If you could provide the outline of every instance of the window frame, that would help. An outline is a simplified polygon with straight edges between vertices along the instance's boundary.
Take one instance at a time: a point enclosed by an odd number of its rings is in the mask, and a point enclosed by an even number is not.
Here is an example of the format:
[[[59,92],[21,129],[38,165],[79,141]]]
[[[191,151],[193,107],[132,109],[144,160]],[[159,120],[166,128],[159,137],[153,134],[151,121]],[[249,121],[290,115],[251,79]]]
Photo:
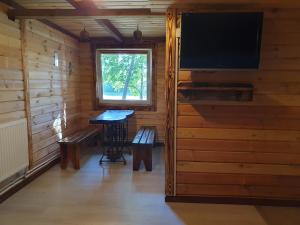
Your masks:
[[[96,58],[95,62],[96,70],[96,102],[99,107],[127,108],[137,109],[150,110],[154,110],[155,85],[154,73],[153,52],[153,48],[97,48],[95,52],[95,56]],[[133,53],[147,54],[147,68],[148,66],[147,75],[147,101],[141,100],[104,100],[103,97],[102,76],[101,55],[106,53],[118,53],[123,54],[121,53],[135,54]]]

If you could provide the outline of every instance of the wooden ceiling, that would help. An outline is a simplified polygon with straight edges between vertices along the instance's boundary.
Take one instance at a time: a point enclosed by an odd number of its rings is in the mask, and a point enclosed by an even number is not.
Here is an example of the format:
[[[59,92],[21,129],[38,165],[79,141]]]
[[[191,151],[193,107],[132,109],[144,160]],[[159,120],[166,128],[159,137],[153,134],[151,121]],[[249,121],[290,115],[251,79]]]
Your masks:
[[[73,9],[74,7],[66,1],[64,0],[15,0],[15,2],[21,5],[25,8],[32,9],[61,9]]]
[[[88,6],[96,7],[99,9],[150,9],[154,12],[160,12],[161,15],[120,16],[96,16],[74,17],[70,16],[66,17],[55,17],[47,18],[47,20],[78,36],[79,36],[81,30],[85,27],[91,37],[113,37],[112,32],[106,27],[96,21],[98,19],[108,19],[115,28],[125,37],[132,37],[133,32],[139,25],[139,29],[143,32],[143,37],[161,37],[165,36],[165,18],[164,13],[167,7],[173,1],[163,0],[133,0],[129,1],[121,0],[76,0],[72,1],[64,0],[13,0],[18,4],[27,9],[73,9]]]
[[[196,4],[201,7],[212,9],[217,9],[225,6],[229,7],[234,5],[233,9],[237,9],[254,6],[278,8],[277,7],[293,8],[296,7],[300,8],[300,0],[206,0],[12,0],[0,0],[14,6],[14,8],[19,10],[17,17],[32,18],[36,18],[59,27],[75,36],[79,37],[80,31],[85,27],[92,37],[112,37],[121,42],[125,38],[132,37],[133,32],[138,25],[144,37],[165,37],[165,13],[167,8],[174,5],[181,7],[185,7],[189,4]],[[100,22],[104,19],[107,22]],[[16,5],[21,7],[15,7]]]
[[[165,16],[136,16],[134,17],[103,17],[109,19],[114,26],[118,29],[123,36],[128,37],[132,36],[134,30],[136,30],[137,24],[145,37],[158,37],[165,36]],[[96,22],[95,18],[83,18],[70,17],[66,18],[54,18],[49,20],[56,24],[68,30],[77,35],[78,35],[85,25],[87,31],[90,33],[91,37],[107,37],[112,36],[110,32],[104,27],[100,25]],[[102,16],[98,19],[103,18]]]

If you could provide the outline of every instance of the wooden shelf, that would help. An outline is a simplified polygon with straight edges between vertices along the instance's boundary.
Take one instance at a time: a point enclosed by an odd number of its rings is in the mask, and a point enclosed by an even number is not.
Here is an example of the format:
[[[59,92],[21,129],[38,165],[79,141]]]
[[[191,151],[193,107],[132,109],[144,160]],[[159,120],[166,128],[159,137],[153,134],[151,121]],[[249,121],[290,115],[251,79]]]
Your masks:
[[[252,84],[244,83],[221,83],[195,82],[182,82],[182,81],[178,83],[178,85],[177,89],[180,90],[202,90],[221,91],[219,90],[226,91],[233,91],[231,90],[240,91],[249,91],[253,90],[253,86]]]
[[[196,82],[179,82],[177,87],[178,93],[178,100],[181,102],[190,102],[191,104],[197,102],[201,102],[201,100],[210,101],[208,100],[215,101],[251,101],[253,97],[253,85],[246,83],[218,83]]]

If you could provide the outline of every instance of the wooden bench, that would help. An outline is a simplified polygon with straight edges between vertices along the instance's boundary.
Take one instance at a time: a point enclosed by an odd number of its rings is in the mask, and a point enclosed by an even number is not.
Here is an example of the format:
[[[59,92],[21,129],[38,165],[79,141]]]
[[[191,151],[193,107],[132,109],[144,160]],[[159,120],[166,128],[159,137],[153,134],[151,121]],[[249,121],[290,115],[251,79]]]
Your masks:
[[[80,169],[80,145],[85,141],[93,137],[94,137],[98,136],[100,132],[100,128],[91,128],[83,130],[82,130],[68,136],[64,138],[57,142],[60,144],[61,158],[61,168],[64,169],[66,168],[69,160],[72,159],[74,168],[76,169]]]
[[[144,164],[147,171],[152,171],[152,149],[155,141],[155,127],[141,127],[137,133],[135,137],[132,142],[133,148],[133,170],[139,170],[141,162],[142,161],[144,161]]]

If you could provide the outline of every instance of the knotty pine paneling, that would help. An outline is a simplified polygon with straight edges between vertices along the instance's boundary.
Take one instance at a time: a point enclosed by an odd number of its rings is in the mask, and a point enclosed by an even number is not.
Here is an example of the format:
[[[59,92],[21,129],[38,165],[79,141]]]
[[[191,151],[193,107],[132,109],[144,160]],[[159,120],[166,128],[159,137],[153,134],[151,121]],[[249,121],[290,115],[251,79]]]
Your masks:
[[[22,69],[21,50],[21,36],[20,25],[18,21],[14,22],[8,20],[6,14],[3,13],[0,7],[0,123],[3,123],[20,119],[25,117],[24,92],[24,86]]]
[[[176,194],[180,196],[220,196],[274,198],[280,198],[284,199],[293,198],[300,199],[300,191],[299,187],[300,179],[300,91],[300,44],[299,9],[281,9],[276,13],[267,10],[263,28],[261,60],[260,70],[246,71],[179,71],[178,81],[217,82],[231,82],[254,83],[254,97],[253,102],[203,101],[196,105],[177,103],[177,147],[176,151],[177,165]]]
[[[79,54],[78,41],[35,20],[25,20],[25,26],[26,56],[29,80],[30,111],[31,117],[32,157],[32,167],[37,165],[59,155],[59,147],[57,142],[60,138],[77,130],[80,128],[79,122],[80,118],[80,94],[79,96],[80,84]],[[59,63],[58,68],[54,64],[54,53],[58,53]]]
[[[135,135],[137,131],[140,126],[156,126],[158,133],[158,142],[164,142],[165,132],[165,115],[166,111],[165,94],[164,66],[165,56],[165,44],[157,44],[156,75],[156,111],[137,111],[135,116],[129,120],[129,137],[131,138]],[[81,77],[81,100],[82,122],[83,127],[88,125],[88,119],[102,112],[100,111],[94,110],[95,106],[95,93],[94,70],[94,65],[93,60],[92,51],[89,44],[80,44],[80,65],[83,65],[80,67]]]

